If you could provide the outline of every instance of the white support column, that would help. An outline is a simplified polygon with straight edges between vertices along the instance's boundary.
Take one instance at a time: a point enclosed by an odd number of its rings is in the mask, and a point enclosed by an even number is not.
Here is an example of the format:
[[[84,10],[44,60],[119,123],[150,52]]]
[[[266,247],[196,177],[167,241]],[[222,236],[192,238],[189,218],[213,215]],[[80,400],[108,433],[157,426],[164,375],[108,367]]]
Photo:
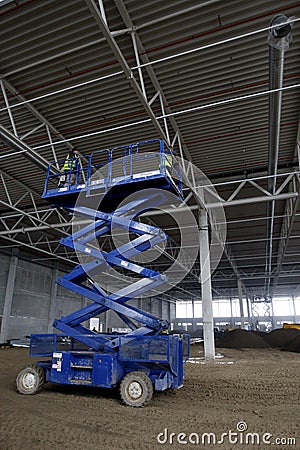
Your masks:
[[[297,323],[297,317],[296,310],[295,299],[293,295],[291,296],[293,308],[294,322]]]
[[[88,305],[88,300],[87,298],[82,296],[81,299],[81,308],[83,308]],[[82,325],[88,328],[90,327],[90,321],[88,318],[88,320],[82,323]]]
[[[159,304],[159,316],[162,320],[163,312],[163,302],[164,300],[159,298],[158,300]]]
[[[4,303],[0,335],[0,343],[6,343],[8,337],[9,321],[11,311],[13,296],[15,283],[16,273],[18,258],[17,256],[11,256],[8,274],[7,281]]]
[[[271,298],[270,307],[271,317],[272,329],[275,329],[276,327],[276,321],[274,315],[274,309],[273,302],[273,298]]]
[[[104,333],[106,333],[108,332],[108,328],[110,323],[109,310],[106,310],[105,312],[100,315],[100,320],[103,324],[104,330],[103,328]],[[109,284],[108,286],[107,284],[105,290],[108,292],[110,292]]]
[[[238,290],[239,300],[240,312],[241,324],[241,328],[244,329],[245,327],[244,313],[243,298],[242,284],[240,279],[238,277]]]
[[[192,300],[192,331],[195,331],[196,327],[195,326],[195,312],[194,297]]]
[[[168,315],[167,320],[169,321],[170,325],[170,329],[172,332],[173,328],[173,324],[171,316],[172,315],[171,312],[171,303],[169,300],[168,305]]]
[[[234,327],[235,325],[233,313],[233,306],[232,299],[231,296],[229,300],[230,302],[231,321],[231,326]]]
[[[248,326],[251,325],[252,321],[251,310],[250,300],[248,296],[246,299],[247,305],[248,322]]]
[[[143,303],[142,298],[138,298],[138,307],[141,311],[143,308]]]
[[[208,220],[207,210],[201,209],[200,208],[199,213],[200,241],[200,276],[202,296],[203,320],[204,348],[204,355],[206,360],[215,360],[214,326],[213,317],[212,294],[211,279],[210,262],[209,243]]]
[[[107,332],[107,312],[102,313],[99,317],[100,323],[100,331],[104,333]]]
[[[56,312],[57,293],[57,289],[58,285],[55,282],[58,276],[58,269],[54,269],[52,273],[51,285],[50,298],[49,309],[48,314],[48,318],[47,333],[51,333],[53,332],[53,328],[52,324],[56,317],[57,311]]]

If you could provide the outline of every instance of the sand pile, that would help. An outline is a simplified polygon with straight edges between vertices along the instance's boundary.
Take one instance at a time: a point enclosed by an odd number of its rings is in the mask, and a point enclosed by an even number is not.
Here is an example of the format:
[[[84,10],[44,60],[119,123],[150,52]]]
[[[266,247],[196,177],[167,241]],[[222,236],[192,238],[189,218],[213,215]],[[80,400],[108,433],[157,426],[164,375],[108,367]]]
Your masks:
[[[241,329],[235,329],[225,334],[221,339],[216,341],[216,346],[223,348],[233,348],[237,349],[244,348],[266,348],[269,346],[262,337],[257,333]]]
[[[297,336],[285,345],[282,349],[282,350],[287,351],[300,353],[300,334]]]
[[[294,339],[298,336],[300,336],[300,331],[296,329],[290,328],[282,328],[280,329],[276,329],[265,335],[264,338],[265,342],[271,347],[275,347],[282,348],[284,347]]]

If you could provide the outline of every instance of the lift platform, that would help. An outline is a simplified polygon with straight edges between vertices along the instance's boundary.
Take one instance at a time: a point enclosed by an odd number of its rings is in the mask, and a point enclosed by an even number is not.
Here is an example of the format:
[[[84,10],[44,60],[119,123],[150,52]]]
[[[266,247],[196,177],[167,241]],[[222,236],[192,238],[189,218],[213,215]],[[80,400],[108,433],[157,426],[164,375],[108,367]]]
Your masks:
[[[70,183],[72,173],[68,174],[70,179],[63,188],[58,186],[59,173],[53,173],[49,167],[43,197],[57,205],[63,205],[65,209],[89,219],[89,223],[69,236],[61,239],[60,243],[83,255],[84,262],[78,265],[69,273],[55,280],[59,285],[90,300],[89,304],[70,314],[54,321],[53,325],[61,334],[31,334],[30,356],[49,358],[21,369],[17,379],[17,390],[23,394],[35,394],[42,388],[45,382],[111,388],[119,386],[121,398],[127,406],[144,406],[150,401],[154,390],[178,389],[183,385],[185,361],[189,358],[189,335],[168,335],[169,323],[128,303],[128,301],[149,293],[168,281],[167,277],[155,270],[144,267],[135,260],[136,256],[167,240],[167,235],[158,227],[145,224],[128,214],[129,211],[158,208],[165,200],[164,191],[171,191],[182,196],[180,178],[173,180],[170,159],[165,163],[165,144],[161,141],[148,141],[118,148],[125,155],[115,170],[112,150],[107,152],[109,162],[103,165],[106,176],[102,178],[101,171],[92,175],[92,169],[97,169],[96,152],[88,156],[86,169],[81,165],[75,169],[75,184]],[[124,334],[99,333],[89,330],[85,324],[89,319],[103,314],[109,310],[114,311],[122,320],[130,331]],[[98,280],[113,268],[131,276],[131,282],[111,292],[105,290]],[[131,236],[130,241],[107,251],[95,244],[95,240],[105,239],[116,225]],[[80,192],[83,196],[102,195],[102,211],[85,206],[79,206],[75,201]],[[158,144],[158,152],[152,158],[150,153],[141,151],[142,146]],[[145,189],[140,196],[126,200],[126,195],[139,190],[141,186]],[[150,186],[159,187],[161,191],[146,189]],[[121,166],[124,174],[115,176]],[[154,168],[149,165],[149,161],[158,167]],[[117,206],[112,212],[112,203]],[[120,206],[120,197],[124,200]],[[137,156],[137,164],[133,155]]]
[[[63,187],[59,187],[59,181],[62,174],[58,168],[64,165],[64,160],[52,162],[49,166],[47,172],[44,192],[42,197],[57,206],[74,206],[80,193],[85,193],[87,197],[92,196],[101,196],[103,200],[101,210],[114,210],[116,204],[130,194],[146,188],[154,188],[167,189],[183,199],[181,176],[180,169],[173,154],[171,153],[163,140],[149,140],[142,142],[108,149],[104,149],[80,156],[75,168],[69,171],[66,176],[67,180]]]

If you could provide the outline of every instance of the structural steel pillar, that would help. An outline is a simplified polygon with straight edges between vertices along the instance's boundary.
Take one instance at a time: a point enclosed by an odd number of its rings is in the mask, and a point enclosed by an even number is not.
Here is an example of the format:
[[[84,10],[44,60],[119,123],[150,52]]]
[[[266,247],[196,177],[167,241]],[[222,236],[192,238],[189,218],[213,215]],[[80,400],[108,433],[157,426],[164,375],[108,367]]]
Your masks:
[[[163,301],[165,301],[161,299],[160,301],[159,299],[159,317],[162,318],[163,316]]]
[[[297,323],[297,317],[296,310],[295,299],[293,295],[291,296],[293,307],[293,312],[294,318],[294,322]]]
[[[106,333],[108,332],[108,311],[105,311],[101,317],[103,317],[104,331],[103,329],[104,333]]]
[[[215,360],[215,355],[214,330],[213,313],[212,298],[211,275],[210,264],[209,241],[208,220],[207,211],[203,209],[200,209],[199,214],[200,242],[200,275],[202,298],[203,320],[204,348],[204,355],[206,360]]]
[[[53,325],[52,325],[56,317],[56,313],[57,313],[56,309],[57,295],[57,288],[58,286],[56,282],[55,282],[58,277],[58,269],[53,269],[52,276],[49,307],[48,318],[47,333],[52,333],[53,331]]]
[[[231,296],[229,300],[230,302],[230,307],[231,317],[230,324],[233,328],[235,325],[235,324],[233,312],[233,305]]]
[[[239,302],[240,310],[241,324],[241,328],[244,329],[245,327],[244,311],[243,300],[242,284],[240,279],[238,277],[238,288]]]
[[[276,322],[274,315],[274,308],[273,303],[273,299],[271,296],[270,303],[270,312],[271,316],[270,319],[272,327],[272,329],[275,329],[277,325]]]
[[[248,322],[248,329],[250,324],[250,326],[251,330],[252,328],[252,321],[251,308],[250,301],[249,297],[246,297],[247,308]]]
[[[0,338],[0,343],[6,343],[8,338],[9,322],[11,311],[14,289],[15,283],[16,273],[18,258],[17,256],[11,256],[8,274],[6,289],[4,301],[3,313],[1,325]]]

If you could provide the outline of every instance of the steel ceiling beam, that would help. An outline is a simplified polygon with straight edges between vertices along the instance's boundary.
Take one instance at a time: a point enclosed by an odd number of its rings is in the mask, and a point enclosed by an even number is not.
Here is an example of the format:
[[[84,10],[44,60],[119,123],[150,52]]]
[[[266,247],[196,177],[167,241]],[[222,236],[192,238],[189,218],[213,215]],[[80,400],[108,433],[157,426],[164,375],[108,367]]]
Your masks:
[[[51,252],[38,247],[26,242],[23,242],[13,238],[6,236],[4,236],[0,239],[4,239],[15,244],[19,247],[25,247],[43,254],[46,255],[50,256],[56,259],[62,260],[69,263],[73,264],[77,264],[77,262],[73,261],[66,257],[61,256]]]
[[[277,92],[278,90],[267,91],[263,91],[241,96],[215,102],[191,108],[157,116],[155,116],[156,121],[167,119],[171,120],[172,117],[188,114],[214,107],[218,107],[222,105],[246,100],[268,95],[273,92]],[[123,130],[152,121],[151,117],[141,120],[121,125],[110,128],[77,136],[60,141],[34,147],[34,149],[39,149],[61,144],[65,142],[69,142],[89,137],[108,133],[112,131]],[[288,86],[282,88],[281,91],[289,91],[293,89],[300,88],[300,83]],[[34,99],[28,100],[28,102],[55,94],[53,93],[40,96]],[[64,90],[73,89],[79,85],[64,89]],[[21,106],[22,103],[11,106],[11,108],[15,106]],[[102,79],[110,77],[109,75],[101,77]],[[63,90],[55,92],[60,94]],[[167,142],[167,137],[165,136],[164,140]],[[118,74],[124,73],[121,70]],[[141,89],[140,91],[141,95],[143,95]],[[3,108],[2,111],[7,109]],[[99,77],[97,81],[99,81]]]
[[[24,156],[25,157],[32,162],[41,169],[46,172],[48,167],[49,163],[45,158],[40,155],[27,144],[8,130],[7,128],[0,124],[0,138],[8,145],[12,148],[18,151],[21,151]]]
[[[221,203],[210,203],[206,204],[206,208],[211,209],[215,208],[219,208],[221,204],[224,207],[229,207],[245,205],[255,203],[268,202],[272,202],[278,200],[284,200],[292,198],[296,198],[300,195],[296,192],[290,192],[292,193],[288,193],[273,195],[268,195],[241,199],[230,201],[225,201]]]
[[[152,66],[148,64],[145,69],[150,79],[155,90],[160,93],[161,97],[166,113],[168,114],[172,113],[172,111],[168,104],[169,103],[165,95],[158,79]],[[135,30],[139,29],[134,24],[124,4],[123,0],[114,0],[119,12],[126,27],[131,28]],[[185,144],[181,144],[184,140],[181,133],[180,129],[176,121],[175,117],[171,116],[170,115],[169,119],[174,131],[178,134],[178,138],[179,146],[182,145],[182,148],[186,157],[189,161],[193,161],[187,147]],[[143,63],[149,63],[150,61],[144,47],[142,42],[136,30],[135,32],[135,36],[138,48],[140,52],[140,57]],[[200,6],[200,5],[197,5],[197,9]],[[210,3],[209,1],[204,3]],[[201,7],[205,5],[201,4]]]
[[[12,209],[17,212],[22,214],[22,215],[27,217],[31,219],[33,219],[34,222],[37,222],[43,225],[45,225],[50,229],[56,230],[55,229],[55,227],[52,227],[52,225],[43,220],[36,216],[33,217],[30,213],[28,213],[25,211],[20,209],[13,205],[11,205],[1,200],[0,199],[0,204],[4,205],[5,206],[10,209]],[[63,235],[68,236],[68,233],[67,233],[62,230],[60,230],[60,231]],[[11,230],[11,234],[15,233],[13,232],[15,231]]]
[[[7,72],[2,76],[6,77],[36,66],[73,53],[77,51],[83,50],[89,47],[94,46],[105,41],[104,37],[99,39],[95,40],[78,46],[68,50],[63,51],[51,56],[42,59],[34,62],[30,62],[22,67],[16,68]],[[221,1],[219,0],[208,0],[196,5],[192,7],[186,8],[171,14],[167,14],[166,16],[161,16],[157,18],[135,27],[137,29],[141,29],[146,27],[151,26],[174,17],[183,15],[193,11],[210,5]],[[119,36],[131,30],[127,29],[122,30],[115,30],[111,32],[113,36]]]
[[[144,95],[136,79],[133,74],[132,70],[129,66],[123,54],[109,29],[101,15],[100,11],[97,6],[94,0],[85,0],[85,2],[101,32],[102,32],[110,48],[122,69],[124,73],[131,85],[138,98],[143,106],[153,125],[159,137],[163,139],[166,143],[168,141],[166,136],[157,119],[154,114],[152,109]]]
[[[157,18],[144,23],[136,27],[138,29],[142,29],[146,27],[154,25],[163,21],[166,21],[173,18],[184,15],[184,14],[192,12],[201,8],[209,6],[216,3],[220,2],[220,0],[209,0],[201,3],[197,3],[196,5],[168,14],[164,16],[161,16]]]
[[[0,170],[0,174],[6,178],[10,179],[11,180],[26,191],[28,191],[40,198],[41,194],[36,191],[25,184],[19,180],[15,178],[6,171],[3,171],[1,168]]]
[[[27,103],[27,101],[25,97],[21,94],[19,94],[18,90],[14,87],[12,83],[6,79],[3,75],[0,74],[1,79],[4,84],[12,94],[22,102],[24,102],[25,107],[40,121],[47,126],[48,126],[51,131],[60,139],[64,141],[64,137],[53,124],[44,117],[43,114],[38,111],[31,103]],[[72,149],[72,145],[67,142],[66,141],[66,145],[67,145],[69,149]]]
[[[269,195],[246,198],[230,201],[221,201],[214,203],[208,203],[204,205],[208,209],[219,208],[220,206],[225,207],[241,206],[253,203],[290,199],[298,199],[300,195],[296,192],[273,195]],[[64,223],[57,223],[49,224],[43,223],[42,225],[34,227],[23,227],[12,231],[15,233],[22,232],[20,233],[35,231],[44,231],[48,229],[64,228],[73,224],[69,222]],[[200,209],[198,204],[187,206],[183,206],[179,208],[172,208],[161,211],[149,211],[140,215],[147,217],[162,215],[167,213],[176,214],[177,212],[181,213],[185,211],[191,211]],[[237,265],[234,263],[232,255],[227,245],[225,253],[230,262],[237,277],[239,273]],[[84,220],[80,221],[75,221],[76,225],[81,225],[86,223],[89,221]],[[0,231],[0,236],[10,234],[6,229],[5,231]],[[10,206],[11,210],[15,208],[5,202],[5,206]],[[24,211],[18,209],[19,214],[22,215]],[[15,181],[24,187],[24,185],[16,180]],[[34,191],[33,192],[38,196],[40,195]],[[53,207],[54,212],[58,210]],[[25,215],[29,213],[24,214]]]
[[[51,224],[48,224],[47,221],[41,221],[38,216],[38,212],[35,210],[36,215],[29,214],[14,206],[10,199],[9,190],[5,182],[6,179],[13,180],[15,184],[24,189],[25,193],[30,193],[32,202],[34,203],[33,195],[40,199],[41,194],[19,180],[13,177],[8,173],[6,171],[0,170],[0,174],[2,179],[9,203],[1,202],[3,206],[5,206],[13,211],[17,211],[19,215],[14,226],[18,225],[25,218],[29,219],[34,223],[43,223],[43,227],[51,232]],[[4,126],[0,124],[0,135],[5,142],[11,147],[21,153],[35,165],[45,172],[47,169],[49,164],[48,160],[41,156],[37,151],[33,149],[20,138],[5,128]],[[33,106],[29,102],[24,105],[42,124],[35,128],[38,129],[42,126],[46,126],[47,130],[50,130],[61,139],[65,139],[54,126]],[[10,240],[18,245],[22,245],[40,251],[40,249],[33,245],[32,237],[31,239],[28,234],[29,243],[25,243],[17,241],[10,236],[16,235],[15,231],[6,225],[5,224],[6,229],[1,231],[8,234],[2,238]],[[26,101],[25,97],[19,94],[17,90],[9,81],[2,77],[1,81],[4,86],[21,101]],[[72,148],[72,144],[66,143],[69,148]],[[61,214],[55,209],[55,210],[59,216]],[[36,225],[33,230],[36,231],[37,227]],[[3,220],[1,219],[2,224],[4,224]],[[24,228],[23,226],[23,233],[25,233]]]

